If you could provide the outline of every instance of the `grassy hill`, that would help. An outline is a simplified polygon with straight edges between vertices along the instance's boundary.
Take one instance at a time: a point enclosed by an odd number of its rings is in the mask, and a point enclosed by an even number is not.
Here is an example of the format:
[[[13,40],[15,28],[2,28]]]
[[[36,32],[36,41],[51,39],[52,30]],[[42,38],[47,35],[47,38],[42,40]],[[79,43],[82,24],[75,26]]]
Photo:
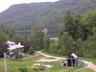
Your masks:
[[[61,67],[60,62],[56,61],[57,62],[52,62],[48,63],[46,62],[42,63],[42,65],[40,66],[36,65],[38,66],[34,66],[34,64],[38,64],[37,61],[40,57],[36,56],[31,56],[33,57],[23,60],[25,59],[11,60],[13,59],[7,60],[7,64],[8,72],[95,72],[92,70],[87,68],[79,67],[68,67],[70,68],[62,66]],[[4,72],[3,61],[4,60],[0,60],[0,72]],[[50,68],[46,68],[42,66],[44,63],[45,65],[49,64],[47,65],[51,65],[54,67]]]

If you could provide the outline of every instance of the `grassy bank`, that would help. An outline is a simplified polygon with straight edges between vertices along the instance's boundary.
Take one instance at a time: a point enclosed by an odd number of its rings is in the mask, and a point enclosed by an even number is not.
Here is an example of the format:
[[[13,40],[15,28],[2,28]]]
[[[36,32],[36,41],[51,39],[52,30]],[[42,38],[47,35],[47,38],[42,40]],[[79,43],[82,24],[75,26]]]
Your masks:
[[[34,63],[38,63],[37,60],[41,57],[39,56],[33,56],[33,57],[26,59],[26,57],[23,61],[23,59],[15,60],[7,60],[7,62],[8,72],[76,72],[74,71],[78,72],[82,72],[80,71],[85,72],[95,72],[89,69],[85,69],[85,67],[82,71],[82,67],[78,67],[70,68],[72,67],[68,68],[64,67],[60,65],[60,62],[52,62],[48,63],[46,62],[41,64],[48,64],[54,67],[47,69],[49,68],[45,68],[41,66],[40,67],[36,66],[33,66]],[[3,66],[4,68],[3,63],[3,59],[1,59],[0,62],[0,72],[4,72],[4,69]]]

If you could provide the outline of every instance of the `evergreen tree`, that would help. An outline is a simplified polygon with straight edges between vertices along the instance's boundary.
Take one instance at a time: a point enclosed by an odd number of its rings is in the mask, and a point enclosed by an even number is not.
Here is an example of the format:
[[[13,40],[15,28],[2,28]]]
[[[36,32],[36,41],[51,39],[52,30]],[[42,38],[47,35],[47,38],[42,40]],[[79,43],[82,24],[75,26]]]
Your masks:
[[[88,48],[87,48],[90,53],[90,55],[96,57],[96,27],[94,28],[93,28],[92,32],[93,30],[93,35],[89,37],[88,42]]]
[[[75,42],[71,36],[70,36],[68,32],[64,32],[62,36],[60,36],[60,44],[61,48],[60,48],[62,55],[67,55],[71,52],[76,52]]]

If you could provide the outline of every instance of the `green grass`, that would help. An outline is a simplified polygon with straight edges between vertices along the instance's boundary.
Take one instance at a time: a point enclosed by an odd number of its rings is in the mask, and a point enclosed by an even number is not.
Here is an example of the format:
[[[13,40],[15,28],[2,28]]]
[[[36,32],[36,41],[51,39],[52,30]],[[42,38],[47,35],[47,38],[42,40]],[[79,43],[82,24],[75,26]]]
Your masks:
[[[32,58],[25,60],[20,59],[18,60],[7,60],[7,62],[8,72],[19,72],[19,68],[29,68],[27,67],[35,62],[36,59],[37,61],[37,58],[36,57],[32,57]],[[0,60],[0,72],[4,72],[3,65],[3,60]]]
[[[76,67],[72,68],[72,67],[69,68],[62,66],[61,67],[59,62],[53,62],[51,63],[47,63],[49,64],[55,66],[47,71],[48,72],[74,72],[75,70],[80,68],[81,67]]]
[[[88,61],[94,63],[92,64],[96,64],[96,58],[83,58],[81,57],[80,59]]]
[[[43,64],[48,64],[53,66],[53,68],[50,68],[50,69],[46,69],[40,66],[40,67],[33,66],[34,63],[38,63],[36,62],[41,57],[33,56],[32,58],[29,58],[29,59],[24,59],[24,60],[23,59],[18,59],[18,60],[7,60],[7,67],[8,67],[8,72],[23,72],[19,70],[24,70],[25,69],[25,70],[29,70],[27,72],[75,72],[76,70],[81,69],[82,67],[74,67],[74,68],[71,68],[71,67],[70,68],[67,68],[60,65],[60,63],[59,62],[43,63]],[[0,72],[4,72],[4,68],[3,68],[4,66],[3,66],[3,59],[0,59]],[[89,69],[83,69],[83,70],[80,70],[78,72],[81,72],[82,71],[82,72],[95,72]],[[31,69],[30,66],[33,66]],[[26,71],[25,71],[26,72]]]
[[[75,71],[78,72],[95,72],[93,70],[86,68],[82,70],[82,69],[79,71]]]
[[[89,59],[85,59],[87,60],[95,64],[96,64],[96,58],[87,58]]]

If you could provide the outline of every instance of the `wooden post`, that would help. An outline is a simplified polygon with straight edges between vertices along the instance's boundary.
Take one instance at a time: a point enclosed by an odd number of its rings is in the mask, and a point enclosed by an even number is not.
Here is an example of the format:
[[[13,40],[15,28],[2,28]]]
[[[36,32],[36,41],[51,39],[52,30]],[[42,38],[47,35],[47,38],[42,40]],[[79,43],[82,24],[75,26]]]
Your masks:
[[[4,53],[4,71],[7,72],[7,66],[6,57],[6,53]]]

